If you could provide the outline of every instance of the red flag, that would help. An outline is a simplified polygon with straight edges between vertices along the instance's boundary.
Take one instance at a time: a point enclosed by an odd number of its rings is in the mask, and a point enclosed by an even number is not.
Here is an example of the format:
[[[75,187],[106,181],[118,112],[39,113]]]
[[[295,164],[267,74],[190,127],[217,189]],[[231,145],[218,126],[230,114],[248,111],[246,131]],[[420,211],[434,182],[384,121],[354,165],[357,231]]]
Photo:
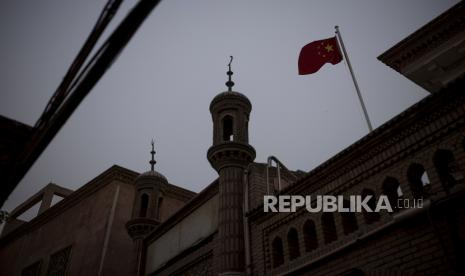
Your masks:
[[[317,72],[325,63],[338,64],[342,59],[342,55],[339,49],[336,37],[325,39],[312,42],[303,47],[300,53],[298,63],[299,75],[303,75],[310,74]]]

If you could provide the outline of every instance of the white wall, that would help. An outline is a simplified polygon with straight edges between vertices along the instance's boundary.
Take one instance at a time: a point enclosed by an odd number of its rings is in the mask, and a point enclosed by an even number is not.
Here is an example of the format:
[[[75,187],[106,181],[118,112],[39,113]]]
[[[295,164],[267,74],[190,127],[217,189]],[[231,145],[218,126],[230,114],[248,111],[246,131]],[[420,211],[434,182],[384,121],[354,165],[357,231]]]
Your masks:
[[[205,238],[216,230],[218,226],[218,196],[216,195],[210,199],[190,214],[148,246],[147,252],[146,269],[146,273],[151,273],[160,267],[169,260],[184,250]]]

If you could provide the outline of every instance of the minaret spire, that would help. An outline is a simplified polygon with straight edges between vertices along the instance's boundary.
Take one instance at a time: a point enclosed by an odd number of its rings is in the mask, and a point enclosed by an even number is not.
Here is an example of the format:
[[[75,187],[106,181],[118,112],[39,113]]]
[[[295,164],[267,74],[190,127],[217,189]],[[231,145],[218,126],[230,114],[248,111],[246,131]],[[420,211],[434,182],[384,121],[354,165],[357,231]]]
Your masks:
[[[228,65],[229,70],[227,72],[228,77],[228,81],[225,83],[228,88],[228,91],[232,91],[232,87],[234,86],[234,82],[232,81],[231,77],[233,74],[233,72],[231,70],[231,64],[233,60],[233,56],[230,56],[230,61]]]
[[[155,153],[156,153],[154,149],[154,140],[152,139],[151,143],[152,149],[150,153],[151,153],[151,159],[149,163],[150,163],[151,167],[151,171],[154,171],[154,166],[156,163],[156,162],[154,158]]]
[[[206,154],[211,165],[218,173],[218,237],[218,245],[215,249],[218,253],[217,269],[218,275],[229,275],[242,276],[246,275],[246,267],[244,255],[246,254],[245,246],[246,242],[244,227],[244,201],[249,195],[245,193],[245,185],[244,174],[246,169],[254,160],[256,156],[255,149],[248,143],[248,124],[252,107],[250,100],[238,91],[232,92],[233,83],[231,79],[232,72],[231,68],[232,56],[231,56],[228,73],[229,79],[226,84],[230,91],[219,93],[210,103],[210,111],[213,123],[213,143]]]

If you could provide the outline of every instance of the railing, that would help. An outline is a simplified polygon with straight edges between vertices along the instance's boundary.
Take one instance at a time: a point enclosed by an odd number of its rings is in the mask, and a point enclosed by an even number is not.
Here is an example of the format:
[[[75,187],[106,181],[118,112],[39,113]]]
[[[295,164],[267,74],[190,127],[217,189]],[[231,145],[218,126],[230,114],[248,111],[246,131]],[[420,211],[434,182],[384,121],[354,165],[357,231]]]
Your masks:
[[[281,173],[280,171],[281,167],[291,174],[295,179],[296,180],[297,178],[293,173],[289,171],[285,165],[278,159],[274,156],[269,156],[267,160],[266,174],[266,178],[267,194],[270,195],[269,175],[269,168],[272,167],[272,163],[274,160],[274,164],[275,162],[277,168],[278,186],[278,192],[281,191]],[[275,192],[274,189],[274,184],[273,187],[273,192]]]

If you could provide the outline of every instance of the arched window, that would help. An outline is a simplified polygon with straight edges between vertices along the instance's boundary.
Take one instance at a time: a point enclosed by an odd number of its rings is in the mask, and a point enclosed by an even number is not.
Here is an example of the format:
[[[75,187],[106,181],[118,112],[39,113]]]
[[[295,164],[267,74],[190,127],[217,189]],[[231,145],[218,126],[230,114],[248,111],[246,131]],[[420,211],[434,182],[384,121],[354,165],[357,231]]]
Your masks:
[[[290,260],[292,260],[299,257],[300,255],[299,243],[297,230],[295,228],[291,228],[288,233],[287,236],[288,247]]]
[[[327,212],[321,216],[321,220],[325,244],[328,244],[336,240],[337,240],[337,235],[335,222],[334,218],[333,213]]]
[[[364,189],[362,192],[361,197],[362,195],[362,200],[366,197],[371,196],[371,197],[368,201],[367,205],[369,206],[372,211],[372,212],[367,212],[363,207],[362,211],[366,224],[370,224],[380,219],[380,215],[378,212],[374,212],[376,208],[376,197],[375,192],[369,189]]]
[[[163,197],[159,197],[158,199],[157,212],[157,217],[160,221],[161,219],[161,210],[163,202]]]
[[[149,197],[146,193],[142,194],[140,201],[140,208],[139,217],[146,217],[147,215],[148,205],[149,201]]]
[[[272,245],[272,262],[273,268],[275,268],[283,264],[284,263],[283,246],[282,239],[278,237],[277,237],[273,240]]]
[[[445,150],[439,150],[434,154],[433,161],[439,177],[444,189],[448,190],[452,187],[457,184],[457,182],[464,178],[459,170],[457,164],[453,155],[451,151]]]
[[[390,204],[394,212],[395,212],[399,209],[397,209],[398,199],[402,196],[402,192],[400,186],[400,185],[397,179],[392,177],[386,177],[382,185],[383,194],[387,196]]]
[[[425,191],[425,186],[431,185],[430,184],[429,178],[426,171],[422,165],[415,163],[410,165],[408,170],[407,173],[407,177],[414,197],[417,198],[422,197],[427,195]]]
[[[315,224],[312,220],[308,220],[304,223],[303,228],[303,232],[305,247],[305,252],[309,252],[317,248],[318,247],[318,243],[316,229]]]
[[[344,276],[363,276],[366,274],[360,269],[356,268],[352,268],[352,269],[345,271],[341,274],[339,275]]]
[[[223,141],[233,141],[233,117],[229,115],[227,115],[223,118],[222,122],[223,130]]]
[[[358,226],[355,213],[353,212],[341,212],[342,223],[343,225],[344,234],[349,234],[355,232],[358,228]],[[343,200],[343,204],[344,208],[350,208],[350,201],[348,200]]]

